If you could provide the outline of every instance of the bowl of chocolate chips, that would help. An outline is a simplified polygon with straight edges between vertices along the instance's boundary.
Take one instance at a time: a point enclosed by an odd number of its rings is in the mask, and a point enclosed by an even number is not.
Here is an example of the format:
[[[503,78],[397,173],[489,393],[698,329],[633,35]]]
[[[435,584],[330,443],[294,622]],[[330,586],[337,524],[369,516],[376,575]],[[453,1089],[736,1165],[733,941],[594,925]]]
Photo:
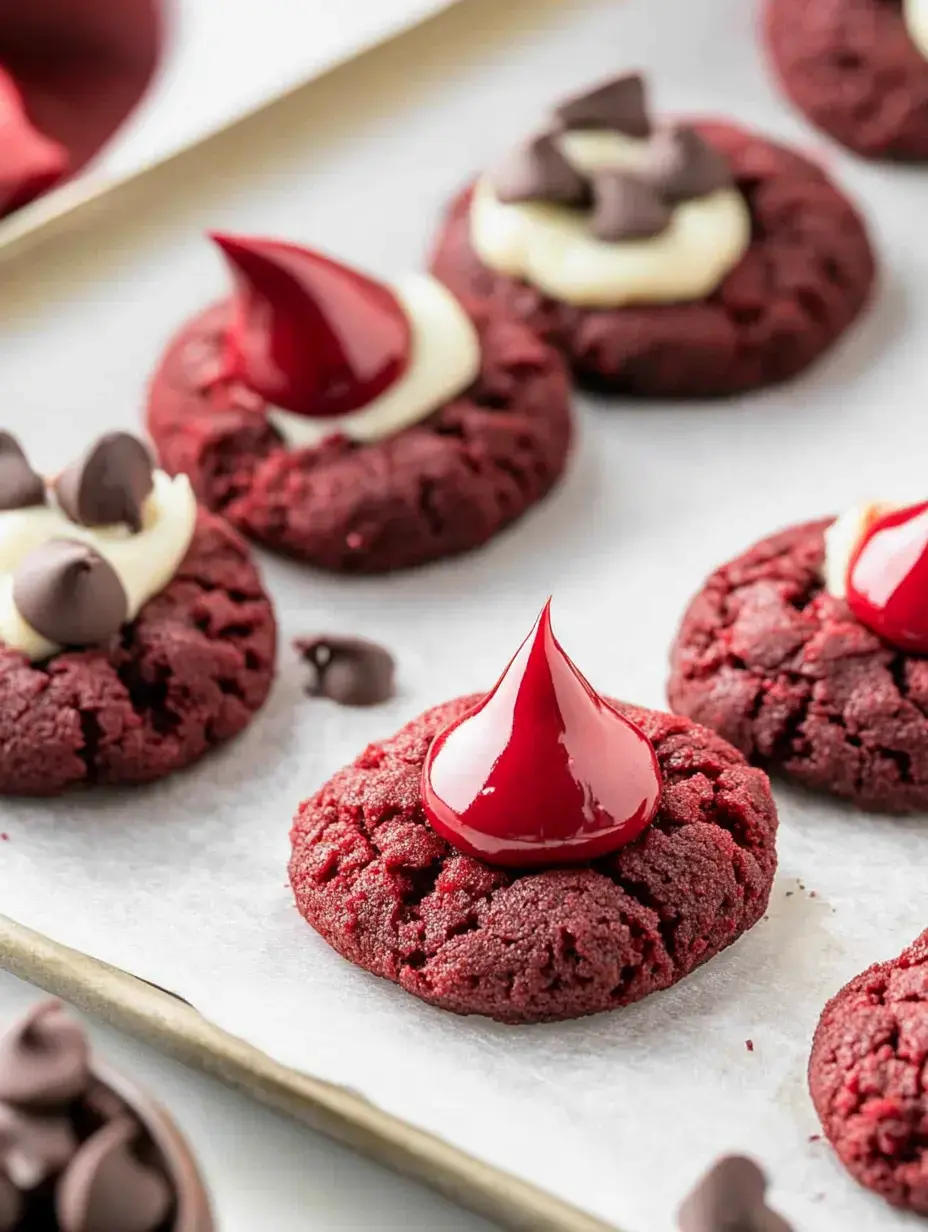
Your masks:
[[[191,1150],[168,1114],[139,1088],[92,1057],[86,1033],[58,1001],[40,1004],[0,1039],[0,1232],[216,1232],[209,1198]]]

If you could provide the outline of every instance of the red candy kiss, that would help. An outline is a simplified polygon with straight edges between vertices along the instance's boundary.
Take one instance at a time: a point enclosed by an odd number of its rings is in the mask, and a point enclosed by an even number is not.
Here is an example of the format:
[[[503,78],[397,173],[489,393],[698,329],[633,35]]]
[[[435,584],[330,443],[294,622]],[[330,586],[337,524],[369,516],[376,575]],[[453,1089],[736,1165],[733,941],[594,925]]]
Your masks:
[[[311,417],[335,417],[362,408],[384,393],[406,370],[412,349],[409,319],[390,288],[313,251],[283,242],[241,238],[215,233],[210,237],[219,245],[232,267],[236,288],[229,340],[233,370],[249,387],[273,405]]]
[[[64,175],[68,168],[69,156],[66,149],[34,128],[25,111],[22,98],[12,78],[0,67],[0,216],[25,204],[45,191]]]
[[[551,630],[550,599],[530,634],[486,699],[434,738],[423,769],[422,792],[426,816],[434,829],[461,851],[494,864],[520,867],[590,861],[636,839],[653,819],[660,798],[661,777],[654,749],[643,733],[596,692],[569,659]]]
[[[928,501],[884,514],[871,524],[851,558],[847,576],[847,602],[856,618],[886,641],[905,651],[928,655]]]

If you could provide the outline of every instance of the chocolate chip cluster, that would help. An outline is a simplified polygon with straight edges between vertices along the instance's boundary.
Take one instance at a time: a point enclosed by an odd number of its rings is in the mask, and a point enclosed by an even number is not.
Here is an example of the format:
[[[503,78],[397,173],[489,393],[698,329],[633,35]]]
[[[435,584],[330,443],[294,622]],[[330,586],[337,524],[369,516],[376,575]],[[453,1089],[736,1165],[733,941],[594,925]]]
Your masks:
[[[56,1002],[42,1004],[0,1041],[0,1232],[176,1232],[177,1188],[166,1162],[137,1111],[93,1073],[85,1033]]]
[[[153,467],[145,446],[129,433],[110,433],[96,441],[83,456],[63,471],[49,488],[41,476],[34,472],[20,445],[10,433],[0,431],[0,510],[9,511],[45,506],[53,495],[59,509],[74,524],[91,527],[125,524],[133,533],[141,530],[143,506],[153,487]],[[107,641],[128,618],[128,600],[118,575],[106,559],[85,542],[56,537],[36,548],[22,561],[13,578],[13,601],[22,618],[43,637],[62,646],[91,646]]]
[[[617,77],[591,91],[568,99],[555,109],[551,126],[521,146],[489,178],[497,198],[504,203],[538,201],[591,210],[590,227],[596,237],[608,243],[652,237],[663,232],[670,224],[675,204],[706,195],[731,185],[732,175],[726,160],[693,129],[682,125],[654,128],[648,114],[645,84],[640,74]],[[560,148],[557,137],[566,131],[610,131],[645,142],[640,163],[633,169],[608,168],[586,175],[571,164]]]

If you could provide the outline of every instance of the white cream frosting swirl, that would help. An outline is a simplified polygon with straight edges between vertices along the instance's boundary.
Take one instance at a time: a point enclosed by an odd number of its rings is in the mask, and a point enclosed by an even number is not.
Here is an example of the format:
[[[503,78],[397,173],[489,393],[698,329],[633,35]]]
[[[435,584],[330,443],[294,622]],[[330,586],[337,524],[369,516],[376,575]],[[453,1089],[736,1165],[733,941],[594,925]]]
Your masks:
[[[411,324],[411,353],[407,369],[394,384],[365,408],[338,417],[314,418],[271,406],[266,414],[289,447],[297,449],[310,447],[335,434],[343,435],[361,444],[386,438],[422,420],[470,386],[481,372],[481,350],[477,331],[457,299],[432,276],[417,274],[406,277],[392,288]]]
[[[928,0],[904,0],[903,10],[905,23],[909,34],[912,41],[922,56],[928,59]]]
[[[837,599],[846,598],[847,575],[851,560],[857,548],[875,521],[898,506],[890,503],[865,502],[852,507],[835,519],[825,532],[825,555],[822,572],[826,591]]]
[[[143,606],[170,582],[189,548],[196,526],[197,504],[186,475],[172,478],[162,471],[153,472],[153,489],[143,504],[141,530],[134,535],[126,525],[87,527],[72,522],[54,504],[0,511],[0,640],[35,661],[46,658],[62,649],[39,634],[22,618],[13,601],[13,575],[25,556],[48,541],[66,539],[87,543],[115,569],[128,599],[128,618],[133,620]]]
[[[751,238],[751,215],[743,195],[734,186],[676,204],[668,229],[653,237],[616,242],[601,241],[590,231],[588,211],[544,202],[502,203],[485,175],[476,186],[471,207],[470,224],[472,245],[483,263],[502,274],[525,279],[550,296],[581,307],[611,307],[693,300],[710,294],[747,251]],[[635,170],[641,163],[648,143],[618,133],[592,130],[563,133],[557,139],[561,151],[576,169],[586,174],[605,169]]]

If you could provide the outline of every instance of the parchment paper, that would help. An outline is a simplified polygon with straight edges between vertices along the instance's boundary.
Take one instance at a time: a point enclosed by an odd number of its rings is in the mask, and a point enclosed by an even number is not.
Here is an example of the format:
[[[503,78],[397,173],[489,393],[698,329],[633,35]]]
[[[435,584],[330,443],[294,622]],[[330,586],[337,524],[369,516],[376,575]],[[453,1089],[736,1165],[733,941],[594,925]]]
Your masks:
[[[626,1232],[671,1232],[676,1202],[720,1151],[749,1150],[772,1170],[776,1201],[804,1232],[868,1232],[917,1226],[855,1187],[820,1141],[804,1078],[811,1033],[825,999],[868,962],[897,953],[925,924],[924,818],[891,822],[777,785],[782,818],[779,872],[766,921],[685,983],[626,1011],[564,1025],[514,1029],[436,1012],[339,960],[298,918],[286,885],[287,829],[296,803],[372,738],[388,733],[428,704],[492,682],[551,591],[558,635],[599,688],[655,707],[663,704],[667,649],[685,601],[713,566],[778,526],[842,508],[864,496],[923,498],[928,172],[864,166],[826,149],[835,172],[865,205],[884,264],[877,308],[807,379],[744,401],[708,406],[578,404],[579,439],[569,475],[554,496],[510,533],[470,557],[388,579],[337,580],[262,558],[282,624],[281,676],[270,703],[243,738],[189,773],[146,791],[94,793],[50,803],[3,803],[0,904],[14,918],[183,995],[212,1019],[286,1063],[350,1086],[394,1112],[613,1221]],[[3,418],[48,467],[62,463],[104,426],[133,423],[156,347],[177,322],[223,287],[220,265],[198,234],[207,225],[293,235],[388,272],[420,258],[437,209],[471,168],[499,154],[560,93],[627,65],[648,67],[662,108],[731,114],[801,145],[825,148],[773,93],[754,42],[755,6],[745,0],[598,0],[566,6],[538,0],[535,32],[481,57],[467,23],[490,19],[491,4],[463,5],[442,48],[424,41],[402,105],[387,111],[382,80],[347,130],[331,103],[332,140],[312,143],[298,125],[217,174],[99,234],[66,279],[43,258],[7,289],[0,366]],[[391,705],[354,713],[306,699],[289,638],[326,629],[377,637],[398,654],[402,692]]]

